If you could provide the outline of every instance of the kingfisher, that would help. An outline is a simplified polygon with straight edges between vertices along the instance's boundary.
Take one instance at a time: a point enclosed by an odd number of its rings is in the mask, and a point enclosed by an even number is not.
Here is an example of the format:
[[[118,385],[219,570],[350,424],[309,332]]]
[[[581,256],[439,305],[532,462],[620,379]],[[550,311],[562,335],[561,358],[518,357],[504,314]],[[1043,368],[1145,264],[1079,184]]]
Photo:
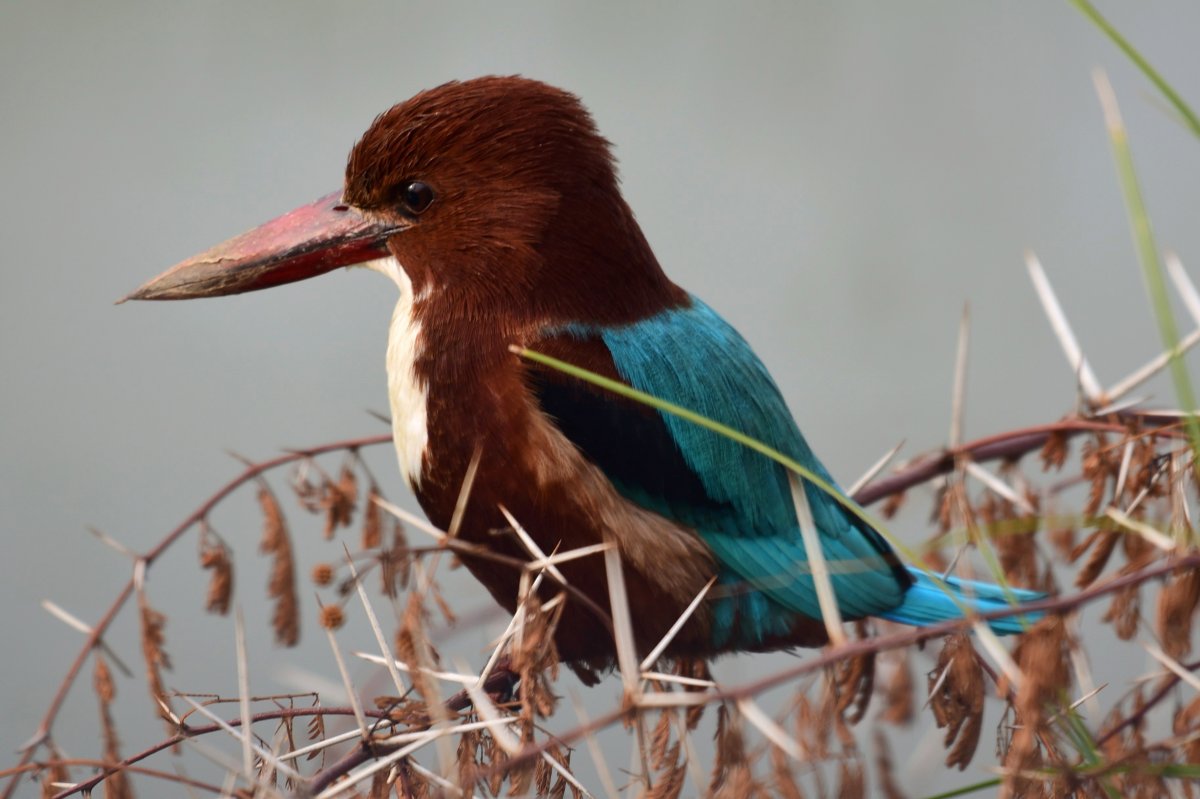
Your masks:
[[[663,654],[677,658],[824,645],[828,638],[786,468],[720,434],[520,356],[520,349],[543,353],[686,408],[759,440],[836,485],[805,440],[771,375],[743,337],[711,307],[667,278],[621,192],[610,144],[575,94],[521,76],[492,76],[448,83],[420,93],[380,114],[350,151],[343,188],[174,266],[126,299],[169,300],[236,294],[305,279],[342,267],[363,266],[388,276],[400,290],[386,344],[387,385],[398,467],[430,520],[445,530],[450,525],[467,473],[475,468],[468,501],[456,528],[459,538],[510,558],[533,560],[530,550],[512,531],[506,510],[545,554],[609,542],[619,553],[638,655],[649,653],[711,581],[716,581]],[[805,480],[803,484],[842,618],[877,617],[924,626],[1041,595],[948,576],[940,582],[902,563],[878,531],[825,490]],[[614,638],[600,608],[609,608],[608,581],[601,557],[583,557],[558,566],[571,588],[554,635],[559,657],[582,673],[614,665]],[[461,560],[501,606],[514,613],[520,588],[519,569],[468,553]],[[997,633],[1020,632],[1020,618],[991,621]]]

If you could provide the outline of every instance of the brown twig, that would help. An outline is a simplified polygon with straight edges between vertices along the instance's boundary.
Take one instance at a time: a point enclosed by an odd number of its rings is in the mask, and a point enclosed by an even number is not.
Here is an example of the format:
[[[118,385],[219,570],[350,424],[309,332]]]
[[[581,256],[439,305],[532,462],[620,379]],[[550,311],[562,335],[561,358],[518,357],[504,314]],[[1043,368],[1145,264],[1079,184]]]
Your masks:
[[[201,736],[220,731],[224,728],[215,723],[207,725],[188,726],[181,732],[124,759],[114,767],[110,766],[92,777],[54,795],[51,799],[64,799],[79,793],[86,794],[114,773],[124,770],[157,753],[171,748],[187,739]],[[354,716],[354,710],[349,707],[311,707],[307,708],[282,708],[251,715],[251,722],[318,716]],[[385,711],[364,710],[365,714],[377,719],[387,719],[389,715]],[[233,728],[242,726],[242,718],[229,719],[226,723]],[[23,764],[10,771],[25,769]]]
[[[753,696],[782,684],[824,669],[844,660],[910,646],[933,638],[968,629],[977,621],[988,621],[1038,611],[1048,614],[1068,612],[1108,594],[1164,576],[1178,569],[1200,568],[1200,553],[1193,553],[1170,561],[1157,563],[1140,570],[1092,586],[1075,594],[1052,597],[967,618],[946,621],[927,627],[913,628],[890,634],[854,640],[842,646],[828,648],[821,654],[794,667],[742,685],[710,692],[705,697],[712,701],[732,701]],[[637,709],[630,707],[613,711],[556,736],[556,742],[570,744],[584,736],[617,722]],[[537,758],[549,746],[548,742],[526,747],[493,771],[513,768]],[[485,780],[491,776],[491,771],[480,775]]]
[[[857,493],[854,499],[865,505],[906,490],[953,470],[960,458],[981,461],[1000,459],[1014,460],[1043,446],[1052,435],[1070,437],[1085,433],[1126,433],[1130,427],[1118,422],[1069,417],[1058,422],[1001,433],[918,458],[894,474],[871,483]],[[969,621],[955,621],[866,640],[827,650],[824,654],[797,667],[750,684],[712,693],[711,701],[744,698],[846,658],[907,646],[963,628]],[[244,471],[208,498],[140,559],[147,567],[188,530],[204,520],[211,511],[237,488],[280,466],[340,450],[356,452],[359,448],[389,442],[391,436],[383,434],[293,451],[260,463],[248,463]],[[99,644],[116,615],[132,595],[134,583],[131,579],[109,606],[84,643],[52,699],[35,735],[22,751],[21,760],[1,796],[6,799],[14,794],[18,774],[32,759],[39,746],[47,739],[67,694],[92,649]],[[983,619],[998,618],[1027,610],[1064,611],[1086,603],[1099,596],[1158,577],[1181,566],[1200,565],[1200,558],[1192,555],[1135,572],[1070,596],[1043,600],[1021,608],[981,615]],[[624,709],[607,714],[557,740],[568,741],[616,721],[631,711]],[[529,747],[504,766],[511,767],[545,752],[545,746]],[[1158,419],[1144,411],[1129,411],[1106,418]],[[172,740],[126,759],[131,763],[176,743]],[[354,765],[345,769],[330,767],[319,776],[331,782]],[[1137,719],[1132,717],[1104,735],[1103,742]],[[1170,424],[1157,431],[1141,432],[1174,435]],[[313,708],[297,715],[329,712]],[[524,565],[513,558],[516,567]],[[103,780],[103,774],[90,785]]]
[[[1042,447],[1051,435],[1058,434],[1070,437],[1089,432],[1127,432],[1127,427],[1121,424],[1076,418],[1069,418],[1057,422],[1023,428],[974,440],[954,449],[947,449],[920,457],[889,476],[873,481],[858,491],[853,498],[862,505],[868,505],[953,471],[958,458],[966,457],[975,462],[981,462],[1000,459],[1009,460],[1016,459]]]
[[[1155,707],[1162,702],[1181,681],[1181,677],[1174,673],[1168,673],[1163,679],[1156,692],[1128,716],[1096,738],[1095,745],[1098,749],[1112,738],[1128,728],[1137,724]],[[1182,666],[1187,670],[1193,672],[1200,669],[1200,660]]]
[[[290,452],[267,461],[249,466],[240,474],[213,494],[140,559],[148,566],[187,531],[206,517],[217,504],[238,488],[265,472],[286,464],[334,451],[359,448],[390,442],[392,438],[388,433],[327,444],[301,451]],[[33,736],[23,747],[18,767],[30,762],[38,747],[48,737],[61,706],[90,653],[99,642],[118,613],[133,593],[135,583],[131,577],[97,623],[79,651],[61,682]],[[13,777],[4,788],[3,799],[10,799],[17,787],[17,778]]]

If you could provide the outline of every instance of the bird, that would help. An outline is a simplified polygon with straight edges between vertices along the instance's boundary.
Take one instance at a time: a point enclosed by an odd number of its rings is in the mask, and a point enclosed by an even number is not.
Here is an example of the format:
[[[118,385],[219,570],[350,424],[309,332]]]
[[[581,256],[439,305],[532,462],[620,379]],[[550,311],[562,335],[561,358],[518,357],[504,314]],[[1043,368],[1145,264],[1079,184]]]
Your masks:
[[[651,652],[698,596],[705,595],[662,653],[668,658],[710,658],[724,653],[824,646],[829,640],[787,470],[769,457],[709,429],[520,356],[523,349],[559,359],[730,426],[786,455],[833,487],[837,484],[807,443],[773,378],[744,338],[710,306],[668,279],[620,190],[613,151],[577,95],[522,76],[489,76],[450,82],[421,92],[380,114],[349,152],[343,188],[174,266],[125,299],[170,300],[236,294],[305,279],[342,267],[362,266],[388,276],[399,289],[386,349],[387,387],[399,469],[432,524],[450,526],[469,470],[474,477],[455,535],[482,549],[461,559],[497,602],[511,613],[517,608],[521,574],[510,561],[607,543],[618,552],[638,657]],[[946,576],[939,580],[902,562],[882,535],[848,504],[809,480],[803,483],[838,608],[843,619],[882,618],[919,627],[1038,598],[1042,594]],[[559,657],[583,675],[614,667],[616,657],[605,564],[599,555],[562,562],[558,567],[570,588],[553,637]],[[1018,633],[1032,616],[989,621],[996,633]],[[514,519],[533,541],[534,551],[514,533]]]

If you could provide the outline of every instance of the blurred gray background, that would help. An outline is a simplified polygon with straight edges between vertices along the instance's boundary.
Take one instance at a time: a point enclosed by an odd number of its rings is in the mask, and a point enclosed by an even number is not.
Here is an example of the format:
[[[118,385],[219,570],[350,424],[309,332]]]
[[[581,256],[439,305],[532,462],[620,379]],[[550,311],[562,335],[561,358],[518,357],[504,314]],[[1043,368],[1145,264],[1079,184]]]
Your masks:
[[[835,475],[847,483],[902,438],[910,455],[945,442],[956,329],[964,301],[972,302],[972,341],[966,429],[969,436],[1053,420],[1073,405],[1074,385],[1025,276],[1023,249],[1039,253],[1103,382],[1113,382],[1159,350],[1138,270],[1089,70],[1102,64],[1115,83],[1159,241],[1200,267],[1199,146],[1127,60],[1067,3],[526,4],[212,2],[187,4],[43,2],[0,5],[0,253],[0,443],[0,586],[4,642],[0,751],[12,752],[31,732],[82,637],[39,609],[48,597],[91,623],[129,574],[130,563],[84,532],[92,524],[135,549],[146,549],[240,468],[226,450],[264,459],[281,448],[386,431],[367,411],[387,409],[382,350],[395,289],[376,274],[343,272],[263,293],[196,303],[113,305],[114,299],[181,259],[340,185],[347,150],[376,114],[424,87],[487,73],[523,73],[578,92],[616,147],[627,196],[666,270],[738,326],[772,369],[808,436]],[[253,492],[243,492],[213,514],[213,526],[236,547],[238,599],[246,605],[255,688],[264,693],[337,678],[306,588],[301,649],[281,652],[271,642]],[[235,692],[231,624],[200,612],[205,582],[191,537],[179,543],[150,574],[149,595],[167,614],[173,688]],[[1189,100],[1200,101],[1200,6],[1190,2],[1104,3],[1100,6]],[[55,728],[63,748],[79,756],[95,754],[95,703],[85,674]],[[160,737],[140,682],[122,679],[119,721],[128,752]],[[300,572],[339,553],[281,490],[293,522]],[[740,681],[793,662],[781,655],[727,659],[719,665],[722,679]],[[388,496],[414,509],[387,449],[369,456]],[[940,754],[895,751],[904,784],[920,787]],[[483,593],[456,572],[446,585],[460,611],[489,607]],[[475,663],[500,618],[445,645]],[[126,611],[109,640],[129,662],[139,663],[132,614]],[[613,681],[581,693],[594,710],[610,705],[618,689]],[[896,532],[912,543],[927,535],[918,512]],[[986,740],[967,780],[984,778],[992,761]],[[371,646],[360,625],[343,634],[348,649]],[[629,751],[618,735],[615,764],[625,766]]]

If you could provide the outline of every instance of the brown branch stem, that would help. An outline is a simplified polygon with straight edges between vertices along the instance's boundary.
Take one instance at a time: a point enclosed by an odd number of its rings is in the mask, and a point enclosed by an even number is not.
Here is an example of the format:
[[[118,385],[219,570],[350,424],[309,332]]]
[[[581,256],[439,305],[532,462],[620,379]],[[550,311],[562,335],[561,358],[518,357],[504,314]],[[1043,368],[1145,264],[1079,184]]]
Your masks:
[[[1200,568],[1200,553],[1194,553],[1168,560],[1090,587],[1075,594],[1059,596],[937,624],[864,639],[857,639],[841,646],[828,648],[819,655],[796,666],[739,686],[712,691],[704,696],[711,701],[733,701],[752,697],[781,684],[826,668],[844,660],[910,646],[929,639],[968,629],[977,621],[998,619],[1040,610],[1048,614],[1069,612],[1105,595],[1164,576],[1178,569]],[[635,710],[633,705],[596,718],[556,736],[555,742],[570,744],[588,734],[613,724]],[[512,756],[503,766],[482,774],[481,779],[486,780],[496,772],[516,767],[540,756],[552,742],[526,747]]]
[[[104,765],[104,771],[54,795],[51,799],[64,799],[79,793],[87,794],[111,775],[122,770],[130,770],[137,763],[157,753],[173,747],[188,738],[197,737],[224,730],[223,726],[215,724],[190,726],[180,733],[157,743],[137,753],[127,757],[117,764]],[[271,711],[265,711],[251,716],[251,724],[263,721],[314,716],[354,716],[354,710],[349,707],[310,707],[306,708],[282,708]],[[378,719],[388,719],[387,712],[364,709],[365,715]],[[242,726],[241,717],[227,720],[226,724],[234,728]],[[10,771],[25,770],[23,764]]]
[[[213,508],[238,488],[265,472],[286,464],[334,451],[366,447],[391,441],[390,433],[330,443],[301,451],[289,452],[270,460],[248,466],[237,476],[213,494],[141,558],[148,567],[181,536],[207,516]],[[22,766],[31,761],[38,747],[49,735],[58,713],[88,656],[100,641],[120,610],[134,592],[134,582],[132,576],[94,627],[77,654],[60,684],[31,740],[23,747],[18,766]],[[5,787],[2,798],[9,799],[15,791],[18,781],[14,775]]]

